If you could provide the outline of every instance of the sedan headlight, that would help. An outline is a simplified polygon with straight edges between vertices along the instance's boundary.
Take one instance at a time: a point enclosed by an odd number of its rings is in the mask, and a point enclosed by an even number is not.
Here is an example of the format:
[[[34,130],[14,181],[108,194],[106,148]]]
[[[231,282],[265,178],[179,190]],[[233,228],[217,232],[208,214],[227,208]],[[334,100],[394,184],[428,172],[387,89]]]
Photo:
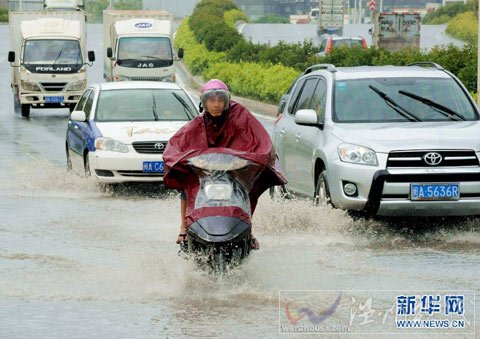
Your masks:
[[[79,91],[83,90],[86,86],[87,83],[86,80],[79,80],[81,81],[77,81],[70,84],[67,90],[68,91]]]
[[[231,184],[206,184],[205,187],[205,192],[208,198],[214,200],[228,200],[230,199],[232,194],[233,188]]]
[[[28,81],[21,81],[21,84],[22,88],[28,91],[40,91],[40,88],[36,83]]]
[[[116,75],[114,77],[114,81],[130,81],[130,78],[124,76]]]
[[[377,166],[378,163],[375,151],[369,148],[357,145],[349,144],[342,144],[338,146],[338,151],[341,162],[342,161],[350,163],[362,164],[366,165]]]
[[[99,150],[108,151],[127,153],[128,153],[128,146],[125,144],[119,141],[109,138],[104,137],[100,137],[95,140],[95,148]]]

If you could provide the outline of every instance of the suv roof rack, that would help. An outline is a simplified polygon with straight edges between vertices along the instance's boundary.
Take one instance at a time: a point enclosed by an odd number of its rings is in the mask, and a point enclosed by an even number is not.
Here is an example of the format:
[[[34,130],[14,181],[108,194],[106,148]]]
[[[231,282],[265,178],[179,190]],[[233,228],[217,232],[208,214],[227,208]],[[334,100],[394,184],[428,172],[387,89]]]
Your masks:
[[[332,72],[332,73],[337,71],[335,66],[332,64],[318,64],[311,66],[304,70],[303,74],[307,74],[312,72],[313,71],[322,69],[326,69],[327,71]]]
[[[438,64],[433,62],[415,62],[407,65],[408,66],[416,66],[429,67],[433,67],[438,70],[444,70],[444,68]]]

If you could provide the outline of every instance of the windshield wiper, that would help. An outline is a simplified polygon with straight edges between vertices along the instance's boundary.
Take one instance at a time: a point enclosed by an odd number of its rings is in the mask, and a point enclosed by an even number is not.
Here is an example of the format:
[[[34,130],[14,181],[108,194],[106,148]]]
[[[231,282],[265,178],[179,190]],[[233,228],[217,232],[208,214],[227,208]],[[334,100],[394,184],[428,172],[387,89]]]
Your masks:
[[[385,93],[380,90],[372,85],[369,85],[369,89],[370,88],[375,92],[383,99],[384,99],[387,104],[398,113],[410,121],[416,121],[420,123],[421,119],[404,108],[399,105]]]
[[[152,92],[152,111],[155,118],[155,121],[158,121],[159,119],[158,114],[156,108],[156,100],[154,95]]]
[[[399,92],[398,93],[409,97],[413,99],[421,102],[426,105],[431,107],[436,111],[441,114],[453,120],[457,121],[461,120],[465,121],[467,119],[461,115],[457,113],[449,108],[431,100],[427,98],[419,96],[410,92],[399,90]]]
[[[62,54],[64,46],[64,44],[62,44],[62,46],[58,54],[53,63],[52,67],[54,67],[56,64],[58,60]]]
[[[195,117],[191,109],[182,97],[180,97],[177,93],[173,92],[172,93],[177,100],[181,103],[184,108],[184,110],[189,111],[186,113],[189,113],[190,117],[191,118]]]

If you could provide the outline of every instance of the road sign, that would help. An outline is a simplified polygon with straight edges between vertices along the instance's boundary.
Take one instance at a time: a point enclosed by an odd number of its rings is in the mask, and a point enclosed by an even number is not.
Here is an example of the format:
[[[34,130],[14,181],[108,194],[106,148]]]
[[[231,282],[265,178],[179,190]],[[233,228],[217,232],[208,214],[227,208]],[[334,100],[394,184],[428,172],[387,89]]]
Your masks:
[[[376,1],[375,0],[371,0],[368,2],[368,6],[371,11],[375,11],[376,3]]]

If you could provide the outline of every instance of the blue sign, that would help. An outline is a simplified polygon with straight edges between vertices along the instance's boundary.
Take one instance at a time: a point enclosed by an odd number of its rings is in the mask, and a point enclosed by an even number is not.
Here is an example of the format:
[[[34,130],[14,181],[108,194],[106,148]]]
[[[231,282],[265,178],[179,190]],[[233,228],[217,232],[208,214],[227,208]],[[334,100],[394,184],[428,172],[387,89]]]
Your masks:
[[[152,24],[150,23],[145,22],[141,22],[134,25],[136,26],[134,27],[139,28],[148,28],[152,27]]]

